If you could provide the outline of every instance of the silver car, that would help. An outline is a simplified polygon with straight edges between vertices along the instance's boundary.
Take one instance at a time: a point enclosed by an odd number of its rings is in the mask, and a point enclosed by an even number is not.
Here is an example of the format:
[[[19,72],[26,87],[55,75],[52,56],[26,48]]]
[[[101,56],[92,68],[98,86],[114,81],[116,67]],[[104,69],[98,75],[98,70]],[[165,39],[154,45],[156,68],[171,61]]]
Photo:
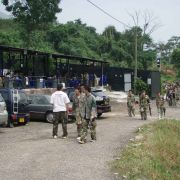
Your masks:
[[[3,126],[7,125],[8,119],[8,114],[6,108],[6,104],[4,100],[1,95],[0,93],[0,125],[4,125]]]

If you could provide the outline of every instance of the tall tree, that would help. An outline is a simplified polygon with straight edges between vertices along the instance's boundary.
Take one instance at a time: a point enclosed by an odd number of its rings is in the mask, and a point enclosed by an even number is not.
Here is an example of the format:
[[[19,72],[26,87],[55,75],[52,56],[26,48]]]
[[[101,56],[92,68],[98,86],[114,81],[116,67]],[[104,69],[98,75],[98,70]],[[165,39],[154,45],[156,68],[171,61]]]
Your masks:
[[[29,44],[29,36],[33,30],[42,29],[48,28],[47,27],[48,25],[56,20],[56,13],[62,12],[60,11],[62,10],[58,6],[61,0],[14,0],[2,0],[2,3],[6,6],[6,10],[12,13],[13,17],[14,16],[16,21],[20,23],[20,24],[24,30],[24,35],[26,39],[27,44],[26,45],[28,48]]]
[[[177,73],[177,77],[180,78],[180,48],[178,48],[174,50],[172,54],[172,63],[173,63],[175,68],[176,68]]]

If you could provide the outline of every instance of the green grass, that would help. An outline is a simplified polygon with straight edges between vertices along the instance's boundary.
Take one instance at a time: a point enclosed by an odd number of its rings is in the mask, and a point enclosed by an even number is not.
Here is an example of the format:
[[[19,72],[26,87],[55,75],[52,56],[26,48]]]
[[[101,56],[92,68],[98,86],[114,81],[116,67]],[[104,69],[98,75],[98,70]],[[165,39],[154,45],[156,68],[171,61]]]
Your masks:
[[[142,135],[144,138],[138,141],[131,142],[125,150],[121,153],[120,158],[118,158],[111,163],[112,168],[114,172],[119,173],[120,176],[125,176],[129,179],[136,179],[169,180],[180,180],[180,121],[172,120],[162,120],[143,126],[137,133],[138,135]]]

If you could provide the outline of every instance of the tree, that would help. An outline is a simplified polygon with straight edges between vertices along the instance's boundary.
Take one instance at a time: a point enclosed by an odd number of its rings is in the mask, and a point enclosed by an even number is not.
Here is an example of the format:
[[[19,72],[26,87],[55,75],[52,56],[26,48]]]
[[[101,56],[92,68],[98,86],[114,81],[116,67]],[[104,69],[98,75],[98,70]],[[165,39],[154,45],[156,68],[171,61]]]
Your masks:
[[[48,28],[47,27],[48,25],[56,20],[56,13],[62,12],[60,11],[62,10],[58,6],[61,0],[22,0],[11,0],[13,1],[7,0],[2,0],[2,3],[6,6],[6,10],[12,13],[12,14],[15,18],[15,19],[22,27],[24,31],[22,34],[26,40],[26,46],[29,47],[29,36],[33,30],[42,29]]]
[[[177,77],[180,78],[180,48],[176,49],[175,49],[172,54],[172,63],[173,63],[175,68],[176,68],[177,73]]]
[[[108,39],[113,39],[118,40],[120,37],[120,33],[115,30],[117,29],[113,26],[110,26],[106,27],[102,35],[106,37]]]

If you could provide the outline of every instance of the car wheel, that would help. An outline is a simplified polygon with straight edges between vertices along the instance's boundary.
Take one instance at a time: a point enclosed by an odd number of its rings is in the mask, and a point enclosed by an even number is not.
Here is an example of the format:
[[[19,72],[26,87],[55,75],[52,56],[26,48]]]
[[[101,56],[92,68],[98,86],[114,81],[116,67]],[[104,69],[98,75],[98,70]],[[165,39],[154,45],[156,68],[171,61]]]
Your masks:
[[[51,123],[53,123],[53,113],[52,112],[48,112],[47,114],[46,112],[45,120],[46,118],[46,122]]]
[[[97,115],[98,119],[102,114],[103,113],[98,113]]]

